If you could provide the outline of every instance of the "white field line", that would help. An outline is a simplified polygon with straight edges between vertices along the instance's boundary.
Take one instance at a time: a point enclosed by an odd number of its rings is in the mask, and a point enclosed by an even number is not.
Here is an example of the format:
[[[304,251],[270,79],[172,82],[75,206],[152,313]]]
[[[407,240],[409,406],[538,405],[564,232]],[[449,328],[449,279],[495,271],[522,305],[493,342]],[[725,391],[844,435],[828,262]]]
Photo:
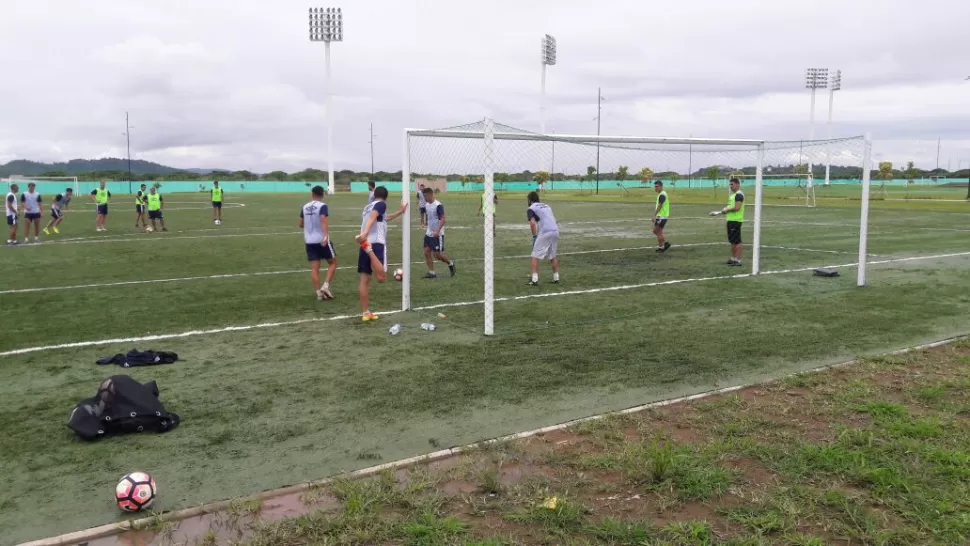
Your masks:
[[[65,343],[52,345],[21,348],[0,352],[0,357],[12,356],[44,351],[116,344],[126,344],[201,336],[231,332],[245,331],[358,318],[358,314],[286,321],[271,322],[174,333]],[[496,302],[520,301],[533,299],[583,295],[717,280],[736,279],[754,277],[750,272],[739,274],[682,279],[578,290],[495,298]],[[868,265],[875,265],[956,257],[970,256],[970,252],[962,252],[934,255],[887,259],[868,262]],[[809,267],[760,272],[760,275],[775,275],[811,271],[820,267],[836,269],[858,266],[857,262],[833,265]],[[482,300],[446,303],[413,308],[412,311],[424,311],[478,305],[483,304]],[[377,315],[392,315],[402,313],[400,310],[378,312]]]
[[[120,243],[135,241],[142,242],[149,240],[154,242],[195,239],[255,237],[277,236],[301,234],[303,231],[289,231],[287,232],[273,232],[206,235],[183,236],[177,235],[172,236],[159,234],[138,233],[132,236],[124,236],[112,238],[94,238],[59,240],[52,241],[48,239],[40,245],[25,244],[20,246],[34,248],[56,245]],[[331,230],[331,233],[359,233],[354,231]]]
[[[110,287],[162,283],[182,282],[202,280],[215,280],[224,279],[309,273],[309,269],[295,269],[293,270],[285,270],[243,273],[219,274],[200,276],[122,281],[64,286],[55,286],[0,290],[0,295],[9,294],[36,293],[40,292]],[[567,252],[560,253],[559,256],[592,254],[652,249],[656,246],[641,246],[639,247],[630,247]],[[513,256],[499,256],[494,258],[499,260],[520,259],[526,259],[531,255],[515,255]],[[677,247],[690,247],[720,245],[725,243],[695,243],[691,244],[679,245]],[[336,268],[340,270],[356,269],[356,266],[345,266]],[[411,265],[420,265],[426,263],[422,261],[414,261]],[[482,258],[474,258],[462,261],[482,261]],[[388,267],[402,265],[399,263],[387,263]]]

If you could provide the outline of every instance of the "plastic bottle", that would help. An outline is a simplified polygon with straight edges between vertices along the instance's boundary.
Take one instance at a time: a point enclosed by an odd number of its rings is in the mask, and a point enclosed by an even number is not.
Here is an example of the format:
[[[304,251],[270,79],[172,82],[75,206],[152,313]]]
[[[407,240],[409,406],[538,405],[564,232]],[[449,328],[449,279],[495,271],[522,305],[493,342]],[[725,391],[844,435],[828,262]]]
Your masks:
[[[422,323],[420,327],[424,330],[430,331],[434,331],[436,328],[434,324],[428,323]]]
[[[392,335],[396,335],[400,332],[402,328],[400,324],[394,324],[389,330],[389,334]]]

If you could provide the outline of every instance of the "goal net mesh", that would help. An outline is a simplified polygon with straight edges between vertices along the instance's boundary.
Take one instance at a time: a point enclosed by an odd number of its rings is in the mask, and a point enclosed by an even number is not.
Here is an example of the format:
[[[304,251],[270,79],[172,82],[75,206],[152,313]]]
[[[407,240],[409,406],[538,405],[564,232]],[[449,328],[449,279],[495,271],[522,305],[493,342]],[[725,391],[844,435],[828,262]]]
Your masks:
[[[408,133],[406,170],[410,171],[410,242],[404,254],[410,262],[405,299],[411,310],[470,332],[481,332],[490,299],[494,302],[494,333],[502,334],[581,324],[610,323],[619,318],[662,313],[692,299],[713,298],[710,287],[729,298],[737,296],[723,284],[736,275],[752,273],[752,246],[755,227],[755,177],[761,152],[763,180],[759,267],[767,274],[855,261],[859,242],[859,202],[865,142],[862,137],[827,141],[730,143],[726,141],[648,142],[605,137],[552,136],[539,135],[496,123],[492,140],[484,137],[491,124],[483,122],[453,128]],[[532,236],[526,213],[528,192],[538,190],[542,201],[550,205],[558,223],[561,282],[553,284],[550,262],[538,263],[539,286],[530,286]],[[447,263],[430,255],[436,278],[428,278],[424,237],[434,235],[422,225],[416,192],[420,184],[433,188],[445,215],[443,260],[454,261],[457,273],[452,277]],[[745,204],[742,267],[726,265],[731,253],[723,217],[711,218],[710,212],[727,207],[731,177],[739,178]],[[664,235],[671,246],[666,252],[656,252],[658,241],[653,232],[656,201],[655,180],[660,180],[671,204]],[[490,172],[495,193],[493,237],[487,237],[482,205]],[[815,176],[818,207],[804,206],[809,164]],[[829,161],[831,186],[823,188],[817,184]],[[486,290],[486,255],[494,274],[492,290]]]

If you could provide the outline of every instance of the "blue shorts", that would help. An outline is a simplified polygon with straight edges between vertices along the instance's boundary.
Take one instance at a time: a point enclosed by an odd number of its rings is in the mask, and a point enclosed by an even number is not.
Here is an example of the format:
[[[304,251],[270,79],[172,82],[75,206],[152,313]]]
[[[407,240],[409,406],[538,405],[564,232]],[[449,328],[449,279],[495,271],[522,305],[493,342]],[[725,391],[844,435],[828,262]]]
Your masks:
[[[445,250],[444,245],[444,235],[440,235],[436,237],[425,235],[424,240],[424,247],[429,249],[433,252],[442,252]]]
[[[144,212],[145,208],[145,206],[140,204],[136,204],[136,212],[139,213],[139,214]]]
[[[222,202],[220,201],[213,201],[212,203],[212,207],[217,209],[221,209],[222,207]]]
[[[358,265],[358,273],[373,274],[369,253],[362,249],[359,250]],[[384,244],[376,243],[372,243],[371,247],[374,253],[383,265],[386,272],[386,249]]]
[[[662,231],[665,227],[668,219],[666,218],[658,218],[654,220],[654,227],[659,227]]]
[[[335,252],[331,242],[329,242],[325,245],[318,243],[306,244],[306,252],[308,261],[312,262],[317,261],[332,261],[335,257]]]
[[[97,214],[100,215],[107,215],[108,213],[108,205],[106,204],[101,204],[97,205]]]
[[[161,219],[163,218],[162,211],[160,210],[156,210],[152,211],[148,211],[149,220],[150,219]]]
[[[16,226],[18,223],[18,215],[7,215],[7,225],[10,226]]]
[[[38,220],[41,218],[42,214],[39,212],[26,212],[24,215],[25,217],[28,221],[33,220]]]
[[[51,208],[51,215],[53,219],[58,219],[62,217],[63,216],[63,212],[62,212],[58,209]]]

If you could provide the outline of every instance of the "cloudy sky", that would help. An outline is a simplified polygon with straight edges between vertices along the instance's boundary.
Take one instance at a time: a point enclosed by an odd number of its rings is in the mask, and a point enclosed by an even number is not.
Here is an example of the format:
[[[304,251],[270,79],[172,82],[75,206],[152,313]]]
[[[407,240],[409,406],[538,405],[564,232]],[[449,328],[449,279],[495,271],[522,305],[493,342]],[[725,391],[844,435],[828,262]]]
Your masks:
[[[337,168],[369,169],[369,124],[374,124],[377,169],[399,170],[403,127],[443,128],[489,117],[523,129],[538,130],[539,38],[546,32],[558,37],[560,63],[548,70],[547,129],[562,133],[596,133],[596,87],[603,87],[602,134],[794,139],[808,136],[809,94],[804,88],[804,68],[813,66],[843,69],[843,88],[835,98],[834,135],[873,133],[876,159],[913,160],[926,169],[936,166],[937,138],[942,139],[940,166],[970,165],[970,81],[969,2],[952,0],[759,0],[656,2],[637,0],[344,0],[345,41],[333,45],[335,157]],[[0,36],[0,163],[19,158],[47,161],[125,155],[125,111],[131,112],[132,156],[180,167],[291,171],[326,165],[324,45],[308,41],[306,0],[169,0],[152,2],[124,0],[3,0]],[[816,119],[825,122],[828,93],[818,95]],[[826,134],[821,122],[815,136]]]

